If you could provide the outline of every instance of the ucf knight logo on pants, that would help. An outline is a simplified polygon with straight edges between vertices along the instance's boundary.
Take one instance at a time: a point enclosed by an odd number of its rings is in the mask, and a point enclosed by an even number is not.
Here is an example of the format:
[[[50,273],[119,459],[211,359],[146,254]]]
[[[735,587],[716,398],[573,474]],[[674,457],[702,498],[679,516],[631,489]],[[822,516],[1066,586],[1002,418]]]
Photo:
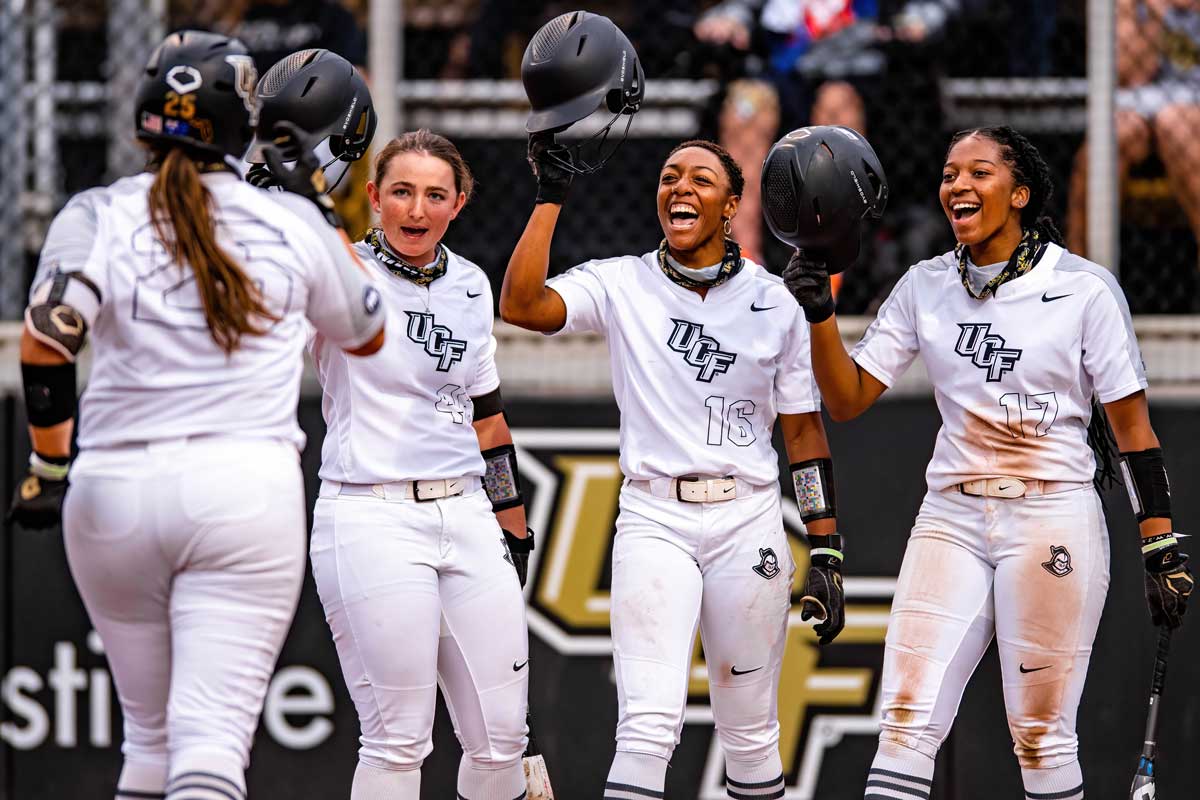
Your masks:
[[[1020,349],[1006,347],[1006,342],[1002,336],[990,332],[990,324],[967,324],[959,323],[960,333],[955,349],[956,353],[971,360],[976,367],[987,371],[986,382],[999,382],[1006,372],[1013,370],[1022,353]]]
[[[454,339],[452,331],[443,325],[435,324],[434,315],[430,313],[406,311],[408,318],[407,335],[410,340],[423,346],[426,353],[438,360],[437,371],[448,372],[452,365],[461,360],[467,347],[467,341]]]
[[[721,351],[719,342],[710,336],[704,335],[702,325],[684,320],[672,318],[674,327],[668,341],[670,349],[682,354],[686,363],[699,369],[697,380],[703,382],[711,382],[716,375],[727,372],[730,367],[736,360],[737,354]]]

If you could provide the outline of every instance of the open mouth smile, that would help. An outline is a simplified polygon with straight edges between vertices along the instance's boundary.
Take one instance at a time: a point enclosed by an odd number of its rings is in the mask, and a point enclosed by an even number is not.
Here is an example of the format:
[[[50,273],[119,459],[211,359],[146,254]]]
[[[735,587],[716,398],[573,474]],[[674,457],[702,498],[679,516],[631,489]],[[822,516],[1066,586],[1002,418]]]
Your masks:
[[[694,228],[698,223],[700,216],[699,211],[693,206],[687,203],[675,202],[668,207],[668,215],[671,229],[679,231],[685,231]]]

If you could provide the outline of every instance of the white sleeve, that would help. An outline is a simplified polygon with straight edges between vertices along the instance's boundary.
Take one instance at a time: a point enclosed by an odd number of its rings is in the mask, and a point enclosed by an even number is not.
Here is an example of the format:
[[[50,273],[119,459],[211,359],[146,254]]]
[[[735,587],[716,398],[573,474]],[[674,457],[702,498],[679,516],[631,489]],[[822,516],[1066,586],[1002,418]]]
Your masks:
[[[1101,279],[1106,285],[1089,300],[1083,317],[1082,350],[1083,367],[1092,380],[1095,392],[1101,403],[1113,402],[1147,388],[1145,370],[1125,297],[1116,280],[1106,273]]]
[[[321,336],[341,349],[352,350],[365,344],[375,337],[384,326],[386,316],[380,292],[370,275],[336,229],[330,227],[310,202],[297,196],[284,194],[272,199],[286,206],[306,224],[303,243],[310,269],[306,315]]]
[[[888,387],[893,386],[911,364],[919,352],[919,342],[914,321],[913,274],[911,268],[898,282],[887,299],[881,306],[876,318],[850,353],[852,360]]]
[[[494,335],[490,335],[480,352],[478,366],[474,377],[471,383],[467,388],[468,395],[472,397],[478,397],[489,393],[499,388],[500,380],[495,361],[495,355],[497,348],[497,343]]]
[[[55,217],[48,229],[29,297],[31,303],[36,301],[40,291],[56,273],[80,273],[95,287],[95,302],[98,307],[108,289],[108,274],[107,265],[98,250],[100,224],[96,204],[98,199],[94,190],[75,195]],[[90,325],[95,316],[94,311],[91,315],[85,314]],[[73,303],[82,314],[88,310]]]
[[[617,265],[609,261],[605,267],[604,262],[590,261],[579,265],[560,275],[549,280],[546,284],[561,296],[567,311],[565,325],[554,334],[581,332],[606,333],[608,320],[608,299],[603,272],[608,271],[608,280],[616,280]]]
[[[779,360],[774,384],[777,412],[784,414],[799,414],[819,411],[821,402],[819,391],[811,365],[811,353],[808,326],[798,305]]]

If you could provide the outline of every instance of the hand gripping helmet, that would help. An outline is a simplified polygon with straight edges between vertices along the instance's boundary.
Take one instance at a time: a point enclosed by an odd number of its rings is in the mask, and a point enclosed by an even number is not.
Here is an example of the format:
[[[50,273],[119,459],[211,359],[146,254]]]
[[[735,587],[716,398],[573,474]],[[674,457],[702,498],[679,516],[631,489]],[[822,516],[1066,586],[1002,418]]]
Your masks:
[[[306,49],[294,53],[280,60],[265,73],[257,87],[261,106],[258,134],[246,159],[253,164],[264,164],[263,147],[272,142],[275,123],[288,120],[320,141],[315,151],[325,170],[327,179],[333,186],[341,179],[350,164],[366,155],[375,131],[377,118],[366,82],[352,64],[343,57],[324,49]],[[333,167],[336,162],[343,162],[340,170]]]
[[[215,160],[231,157],[240,159],[253,135],[258,110],[255,90],[257,75],[252,58],[240,40],[213,33],[186,30],[170,34],[151,54],[137,89],[136,104],[136,135],[139,140],[162,146],[182,145],[196,155]]]
[[[888,187],[882,167],[870,144],[856,132],[844,126],[812,126],[792,131],[774,145],[765,159],[761,181],[762,201],[765,220],[772,233],[783,242],[825,259],[831,274],[841,272],[858,259],[863,238],[882,217],[888,195]]]
[[[612,127],[622,114],[629,115],[624,134],[611,151],[601,156],[598,163],[590,164],[580,156],[580,148],[576,148],[572,172],[587,173],[599,169],[623,142],[644,95],[645,76],[636,52],[626,36],[608,17],[576,10],[554,18],[537,31],[524,52],[521,69],[521,78],[532,108],[526,127],[528,133],[560,132],[604,106],[612,113],[614,118],[591,138],[597,141],[599,154]]]

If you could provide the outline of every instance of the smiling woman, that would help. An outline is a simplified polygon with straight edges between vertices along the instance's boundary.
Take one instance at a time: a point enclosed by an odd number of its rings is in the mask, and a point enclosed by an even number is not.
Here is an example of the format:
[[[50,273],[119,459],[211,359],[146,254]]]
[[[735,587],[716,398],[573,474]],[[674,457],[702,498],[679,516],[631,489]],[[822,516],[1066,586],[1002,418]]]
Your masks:
[[[543,132],[531,137],[529,157],[538,181],[538,200],[508,265],[501,298],[501,315],[522,327],[547,332],[596,332],[608,338],[616,398],[621,410],[620,465],[625,478],[614,540],[611,619],[620,703],[616,751],[604,798],[664,797],[667,766],[683,722],[691,654],[698,624],[709,663],[726,665],[710,673],[711,696],[731,796],[753,799],[783,796],[775,707],[795,567],[781,519],[778,460],[771,438],[778,415],[813,550],[803,615],[818,617],[822,645],[836,637],[844,622],[840,569],[843,548],[836,532],[832,467],[808,357],[806,327],[781,281],[743,255],[729,233],[745,183],[739,167],[721,146],[702,140],[685,141],[669,152],[660,171],[655,206],[664,237],[657,251],[589,262],[546,282],[551,239],[571,178],[569,154]]]
[[[1034,145],[1010,127],[963,130],[951,140],[943,167],[939,198],[959,245],[954,250],[918,263],[902,277],[862,340],[847,354],[834,315],[814,316],[829,285],[826,269],[798,252],[783,274],[810,318],[813,366],[826,404],[835,419],[849,419],[864,411],[921,355],[932,381],[943,422],[926,475],[928,490],[909,539],[889,621],[881,693],[881,735],[868,780],[867,797],[929,797],[937,750],[951,728],[962,692],[994,635],[998,644],[1010,730],[1027,798],[1083,799],[1075,721],[1109,580],[1107,526],[1095,484],[1112,475],[1109,443],[1114,435],[1142,535],[1146,591],[1153,624],[1176,627],[1185,611],[1193,580],[1174,536],[1163,454],[1148,417],[1145,373],[1122,290],[1110,272],[1063,249],[1059,232],[1043,212],[1052,188],[1050,172]]]

